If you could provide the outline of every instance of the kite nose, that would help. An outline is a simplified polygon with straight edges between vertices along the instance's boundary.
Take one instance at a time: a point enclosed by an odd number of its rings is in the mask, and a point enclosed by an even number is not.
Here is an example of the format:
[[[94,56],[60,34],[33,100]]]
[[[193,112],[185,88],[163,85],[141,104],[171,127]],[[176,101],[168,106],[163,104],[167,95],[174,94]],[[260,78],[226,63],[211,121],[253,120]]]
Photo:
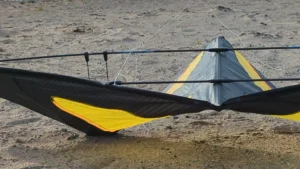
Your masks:
[[[218,36],[212,40],[214,41],[212,42],[223,41],[225,40],[225,37],[223,36]]]

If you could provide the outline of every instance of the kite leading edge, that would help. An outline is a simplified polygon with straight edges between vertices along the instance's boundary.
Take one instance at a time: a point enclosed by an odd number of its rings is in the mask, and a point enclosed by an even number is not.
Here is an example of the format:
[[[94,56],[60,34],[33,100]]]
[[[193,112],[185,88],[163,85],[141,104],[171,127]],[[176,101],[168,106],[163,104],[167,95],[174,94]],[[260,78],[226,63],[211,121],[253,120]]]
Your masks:
[[[248,113],[253,113],[269,115],[273,115],[277,117],[292,120],[300,121],[300,101],[297,100],[300,96],[300,85],[277,88],[269,81],[254,67],[249,63],[241,53],[233,49],[230,43],[223,37],[217,37],[207,46],[206,50],[201,51],[196,57],[176,79],[176,81],[199,81],[212,80],[208,82],[198,83],[175,83],[171,84],[162,92],[156,92],[117,85],[114,83],[104,83],[67,76],[9,68],[0,68],[0,97],[16,103],[34,111],[72,127],[89,135],[99,136],[102,135],[113,134],[123,129],[131,127],[158,119],[186,113],[195,113],[207,110],[212,110],[219,111],[227,109]],[[231,80],[230,82],[223,83],[222,81]],[[266,81],[259,81],[259,79],[266,79]],[[237,81],[242,79],[248,82]],[[88,54],[84,56],[88,59]],[[219,51],[215,49],[224,49]]]

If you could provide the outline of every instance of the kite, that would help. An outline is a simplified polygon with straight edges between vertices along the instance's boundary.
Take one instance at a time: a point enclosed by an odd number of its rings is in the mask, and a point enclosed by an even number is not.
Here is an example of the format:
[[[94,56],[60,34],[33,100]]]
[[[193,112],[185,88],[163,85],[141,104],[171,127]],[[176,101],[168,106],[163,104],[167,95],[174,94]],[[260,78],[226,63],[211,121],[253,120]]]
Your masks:
[[[217,111],[230,110],[247,113],[253,113],[265,115],[270,115],[291,120],[300,121],[300,85],[277,88],[270,82],[275,81],[283,81],[300,80],[296,78],[276,79],[266,79],[238,50],[296,49],[300,49],[300,46],[280,47],[240,48],[234,48],[224,37],[220,36],[212,40],[210,44],[204,49],[178,50],[147,50],[125,51],[108,51],[97,53],[72,54],[11,59],[0,60],[0,62],[34,59],[79,56],[84,56],[87,62],[92,55],[103,55],[106,62],[109,54],[140,53],[192,52],[200,52],[179,76],[173,81],[156,81],[128,82],[116,81],[104,83],[97,81],[78,78],[69,76],[25,70],[8,68],[0,68],[0,97],[25,107],[50,118],[72,127],[91,136],[98,136],[114,134],[121,130],[155,120],[188,113],[196,113],[207,110],[213,110]],[[152,91],[124,86],[132,84],[169,84],[166,89],[161,92]]]

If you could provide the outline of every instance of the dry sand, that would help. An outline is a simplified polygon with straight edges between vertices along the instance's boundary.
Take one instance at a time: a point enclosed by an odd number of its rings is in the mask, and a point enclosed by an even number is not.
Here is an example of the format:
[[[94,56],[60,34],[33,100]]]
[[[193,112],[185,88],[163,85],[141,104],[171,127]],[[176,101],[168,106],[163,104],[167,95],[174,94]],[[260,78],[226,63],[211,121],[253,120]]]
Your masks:
[[[205,47],[207,43],[217,36],[224,36],[236,47],[244,47],[240,40],[247,46],[282,46],[299,44],[300,40],[300,4],[299,0],[242,0],[238,1],[230,0],[217,1],[213,0],[150,0],[78,0],[11,2],[1,0],[0,5],[0,59],[93,51],[132,49],[181,49]],[[221,168],[300,168],[300,123],[265,116],[227,111],[217,112],[210,111],[160,120],[121,131],[118,136],[94,138],[86,136],[82,133],[6,100],[0,99],[0,168],[20,168],[24,169],[53,168]],[[195,57],[197,53],[175,54],[163,54],[131,55],[118,80],[128,81],[137,80],[173,80],[182,69]],[[243,52],[247,59],[267,77],[299,77],[298,68],[300,63],[299,50],[263,51]],[[4,63],[0,63],[1,67],[10,67],[69,75],[84,78],[88,78],[83,57],[78,57]],[[101,81],[106,81],[104,62],[102,56],[95,56],[90,60],[91,78]],[[127,56],[110,55],[109,74],[111,80],[116,76]],[[164,90],[165,85],[145,85],[136,87],[158,91]],[[279,87],[298,83],[297,82],[274,83]]]

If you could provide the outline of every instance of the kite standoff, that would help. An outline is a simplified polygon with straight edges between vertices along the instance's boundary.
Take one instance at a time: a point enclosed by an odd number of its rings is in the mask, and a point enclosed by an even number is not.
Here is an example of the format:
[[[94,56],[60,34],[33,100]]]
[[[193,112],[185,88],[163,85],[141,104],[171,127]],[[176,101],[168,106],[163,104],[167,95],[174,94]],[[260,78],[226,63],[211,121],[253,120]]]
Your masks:
[[[244,57],[238,50],[260,50],[283,49],[300,49],[300,46],[282,47],[244,48],[235,48],[222,36],[214,39],[205,49],[185,50],[154,50],[132,51],[118,51],[95,53],[73,54],[0,60],[0,62],[6,62],[19,60],[79,56],[85,56],[87,63],[90,55],[103,55],[106,62],[109,54],[137,53],[189,52],[200,52],[177,78],[173,81],[124,82],[120,81],[115,81],[108,83],[60,75],[9,68],[0,68],[0,97],[23,106],[36,112],[72,127],[89,135],[98,136],[116,133],[120,130],[162,118],[188,113],[197,113],[206,110],[232,110],[247,113],[270,115],[291,120],[300,121],[300,85],[276,88],[271,81],[285,81],[300,80],[296,78],[276,79],[267,79],[254,67]],[[160,84],[169,83],[168,87],[161,92],[157,92],[124,86],[132,84]]]

